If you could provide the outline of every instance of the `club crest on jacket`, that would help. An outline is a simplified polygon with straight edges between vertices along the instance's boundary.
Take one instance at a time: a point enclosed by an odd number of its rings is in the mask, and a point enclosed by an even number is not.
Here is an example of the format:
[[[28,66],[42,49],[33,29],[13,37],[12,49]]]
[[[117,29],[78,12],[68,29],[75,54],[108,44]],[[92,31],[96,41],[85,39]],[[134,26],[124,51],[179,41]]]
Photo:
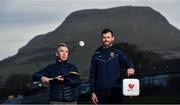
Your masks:
[[[113,59],[115,55],[115,53],[113,52],[111,52],[110,55]]]

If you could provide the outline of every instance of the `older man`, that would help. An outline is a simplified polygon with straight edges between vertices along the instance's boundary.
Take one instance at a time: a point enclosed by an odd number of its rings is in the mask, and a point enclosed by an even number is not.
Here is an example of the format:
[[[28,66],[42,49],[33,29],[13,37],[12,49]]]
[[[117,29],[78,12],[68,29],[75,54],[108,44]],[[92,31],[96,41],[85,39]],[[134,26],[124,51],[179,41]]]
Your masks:
[[[67,104],[65,103],[71,104],[71,103],[75,104],[77,101],[76,87],[80,84],[80,81],[79,72],[77,68],[74,64],[72,64],[67,61],[69,52],[67,45],[64,43],[60,43],[57,48],[56,55],[57,58],[55,63],[49,65],[43,69],[33,74],[33,79],[36,81],[41,81],[41,82],[46,84],[50,84],[50,90],[49,88],[50,96],[50,103],[55,104]]]

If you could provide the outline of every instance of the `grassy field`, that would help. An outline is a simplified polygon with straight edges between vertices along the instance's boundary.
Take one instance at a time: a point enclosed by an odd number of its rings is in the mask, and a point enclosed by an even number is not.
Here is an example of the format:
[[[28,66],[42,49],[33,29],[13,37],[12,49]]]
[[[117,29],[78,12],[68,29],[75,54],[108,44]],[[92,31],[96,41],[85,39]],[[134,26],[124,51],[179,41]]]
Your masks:
[[[156,103],[163,104],[173,104],[171,103],[175,104],[180,103],[179,96],[180,98],[180,95],[166,95],[158,96],[160,95],[156,95],[154,96],[140,96],[131,98],[127,97],[125,97],[125,103],[130,103],[139,104],[137,103],[142,104],[140,103],[147,104],[158,104]]]
[[[9,76],[13,74],[29,74],[30,75],[35,72],[41,69],[45,66],[48,66],[46,65],[50,62],[42,62],[38,63],[31,63],[21,64],[13,65],[2,67],[0,69],[0,75],[3,76],[4,80],[5,79]]]
[[[180,94],[178,95],[162,95],[146,96],[140,96],[129,98],[131,97],[124,97],[124,103],[127,104],[178,104],[180,103],[179,96],[180,98]],[[91,102],[90,95],[86,94],[87,95],[84,95],[79,98],[79,102],[77,103],[82,104],[90,104]]]
[[[18,65],[10,66],[2,68],[0,68],[0,75],[3,76],[4,79],[13,74],[30,74],[30,75],[38,69],[35,65],[34,67],[34,64],[24,64],[22,65]]]

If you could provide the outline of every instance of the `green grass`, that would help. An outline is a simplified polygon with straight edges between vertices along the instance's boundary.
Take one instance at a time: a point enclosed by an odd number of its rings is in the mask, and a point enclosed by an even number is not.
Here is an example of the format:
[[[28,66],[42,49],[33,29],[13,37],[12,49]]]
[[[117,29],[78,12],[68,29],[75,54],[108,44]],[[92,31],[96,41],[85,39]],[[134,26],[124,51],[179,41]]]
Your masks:
[[[175,104],[180,103],[179,96],[180,98],[180,95],[164,95],[160,96],[160,95],[149,96],[145,96],[141,95],[142,96],[131,97],[133,98],[128,97],[124,97],[124,104]],[[79,96],[78,104],[92,104],[91,102],[90,95],[86,94],[87,95],[84,95],[80,97]]]
[[[124,98],[126,104],[127,102],[128,104],[131,103],[136,104],[140,103],[141,105],[141,103],[146,104],[158,104],[156,103],[163,104],[167,104],[165,103],[170,104],[174,103],[175,104],[180,103],[179,96],[180,98],[180,95],[157,95],[153,96],[139,96],[131,98],[127,97]]]
[[[32,64],[24,64],[9,66],[7,66],[3,68],[0,68],[0,75],[3,76],[4,79],[13,74],[30,74],[31,76],[31,74],[39,69],[36,65],[31,63]]]

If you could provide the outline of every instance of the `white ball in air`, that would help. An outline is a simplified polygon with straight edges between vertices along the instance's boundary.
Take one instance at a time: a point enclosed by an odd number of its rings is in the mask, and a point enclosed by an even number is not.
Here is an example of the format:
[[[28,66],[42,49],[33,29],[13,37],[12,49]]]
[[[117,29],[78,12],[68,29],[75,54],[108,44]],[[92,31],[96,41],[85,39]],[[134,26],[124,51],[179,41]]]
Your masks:
[[[79,41],[79,44],[82,48],[85,44],[84,41]]]

